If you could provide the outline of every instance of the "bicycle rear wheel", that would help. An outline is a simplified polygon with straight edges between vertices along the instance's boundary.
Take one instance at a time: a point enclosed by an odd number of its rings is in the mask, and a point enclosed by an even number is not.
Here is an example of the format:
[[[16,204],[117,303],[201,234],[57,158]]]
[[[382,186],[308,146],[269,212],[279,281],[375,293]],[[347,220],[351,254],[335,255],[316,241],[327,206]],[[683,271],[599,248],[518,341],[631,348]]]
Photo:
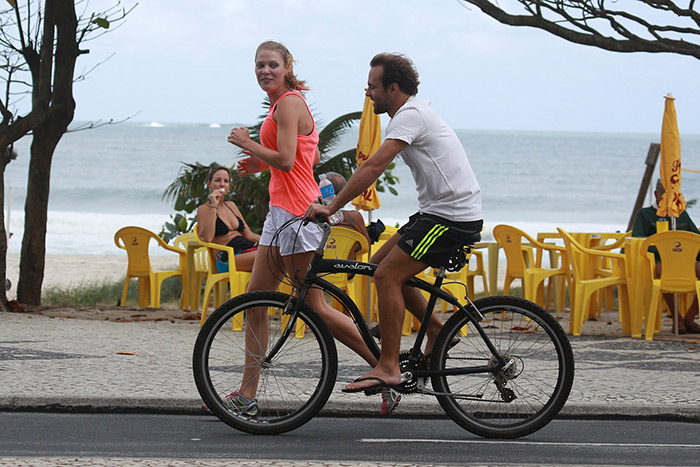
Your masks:
[[[282,293],[265,291],[243,294],[223,304],[208,318],[197,337],[193,354],[193,371],[196,384],[202,398],[212,412],[223,421],[236,429],[255,434],[277,434],[295,429],[312,418],[328,400],[337,376],[337,353],[334,341],[325,323],[308,305],[304,304],[296,324],[296,329],[303,330],[303,337],[299,338],[293,327],[290,336],[282,337],[287,320],[282,318],[285,307],[291,308],[296,299]],[[259,372],[257,391],[257,414],[243,413],[226,404],[226,398],[242,386],[246,356],[249,360],[248,375]],[[260,339],[264,332],[254,332],[251,323],[255,316],[268,318],[269,337]],[[265,349],[265,357],[254,357],[252,349],[256,344]],[[282,344],[273,356],[269,354],[278,344]]]
[[[475,301],[474,305],[485,317],[479,324],[504,360],[513,363],[502,371],[433,377],[433,384],[439,402],[448,415],[463,428],[484,437],[514,438],[524,436],[541,428],[554,418],[567,400],[574,379],[574,361],[571,346],[561,326],[550,314],[536,304],[516,297],[494,296]],[[495,363],[496,359],[465,312],[460,311],[447,321],[436,341],[431,360],[431,368],[437,370],[484,366]],[[448,346],[454,337],[461,337],[460,343],[452,348]]]

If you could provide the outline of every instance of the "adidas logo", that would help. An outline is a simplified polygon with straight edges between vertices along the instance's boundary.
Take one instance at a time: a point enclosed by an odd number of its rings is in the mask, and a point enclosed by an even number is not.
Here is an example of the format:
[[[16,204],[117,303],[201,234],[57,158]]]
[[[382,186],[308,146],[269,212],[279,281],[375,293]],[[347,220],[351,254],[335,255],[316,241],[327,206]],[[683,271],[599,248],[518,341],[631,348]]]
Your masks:
[[[406,244],[410,246],[411,247],[415,246],[414,245],[414,243],[413,239],[408,239],[407,241],[406,239]]]

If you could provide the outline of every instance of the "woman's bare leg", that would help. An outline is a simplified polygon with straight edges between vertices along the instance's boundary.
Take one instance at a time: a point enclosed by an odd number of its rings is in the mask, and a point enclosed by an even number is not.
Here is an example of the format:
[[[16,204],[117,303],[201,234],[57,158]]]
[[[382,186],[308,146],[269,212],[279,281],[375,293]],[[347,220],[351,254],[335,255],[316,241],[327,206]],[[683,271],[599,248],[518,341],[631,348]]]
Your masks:
[[[309,291],[307,302],[321,316],[328,326],[334,338],[341,342],[359,355],[373,367],[377,364],[377,360],[371,352],[363,340],[357,328],[350,317],[332,308],[325,300],[324,291],[314,288]],[[314,252],[307,252],[283,257],[286,271],[295,271],[296,275],[292,276],[297,283],[303,279],[300,276],[304,274],[313,256]]]
[[[266,352],[269,336],[269,316],[267,308],[261,307],[246,311],[245,343],[246,347],[245,364],[242,381],[239,393],[248,399],[252,399],[256,397],[260,373],[260,361]],[[277,290],[280,282],[281,272],[271,270],[275,262],[270,261],[271,256],[279,258],[279,252],[277,247],[260,246],[256,253],[256,260],[253,264],[251,277],[248,287],[248,292],[260,290]]]

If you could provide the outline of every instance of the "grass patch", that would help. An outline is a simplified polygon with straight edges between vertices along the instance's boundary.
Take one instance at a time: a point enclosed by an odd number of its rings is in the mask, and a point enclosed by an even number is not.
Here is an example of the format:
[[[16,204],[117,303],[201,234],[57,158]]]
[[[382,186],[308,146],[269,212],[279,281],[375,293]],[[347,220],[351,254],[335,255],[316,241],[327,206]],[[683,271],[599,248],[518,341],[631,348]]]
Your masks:
[[[88,283],[66,288],[52,287],[44,291],[42,295],[42,305],[49,306],[114,306],[118,305],[122,295],[124,279],[114,282]],[[182,285],[179,277],[170,277],[163,282],[161,290],[161,306],[171,304],[178,305],[182,291]],[[138,279],[131,279],[125,306],[138,306]],[[523,298],[522,287],[510,287],[509,295]],[[485,293],[481,292],[474,295],[477,299],[483,297]],[[503,291],[499,289],[497,294],[501,295]],[[565,299],[568,306],[568,292]],[[617,295],[617,290],[615,290],[615,298]]]
[[[508,296],[511,296],[523,298],[524,296],[522,287],[511,287],[509,290]],[[503,289],[498,289],[498,292],[491,295],[503,295]]]
[[[49,306],[91,306],[95,305],[110,306],[118,305],[122,295],[124,280],[116,282],[89,283],[67,288],[52,287],[42,292],[42,305]],[[161,289],[161,306],[172,303],[179,304],[182,289],[182,285],[179,277],[172,277],[163,281]],[[132,306],[138,306],[138,279],[131,279],[125,305]]]

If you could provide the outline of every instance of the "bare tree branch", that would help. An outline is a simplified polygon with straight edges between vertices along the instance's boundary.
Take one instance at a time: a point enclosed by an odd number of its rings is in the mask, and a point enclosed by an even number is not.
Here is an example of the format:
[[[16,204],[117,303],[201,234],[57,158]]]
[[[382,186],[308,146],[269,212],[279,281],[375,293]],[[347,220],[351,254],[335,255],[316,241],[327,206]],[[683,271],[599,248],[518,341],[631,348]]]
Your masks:
[[[687,9],[680,6],[677,0],[642,0],[624,3],[631,9],[627,10],[608,9],[606,0],[503,0],[503,4],[508,6],[519,5],[522,14],[506,10],[497,0],[461,0],[465,3],[474,5],[487,15],[506,25],[532,27],[544,30],[571,42],[592,46],[611,51],[622,52],[672,53],[691,56],[700,59],[700,13],[695,9],[695,0],[689,0]]]
[[[134,118],[138,113],[127,117],[123,118],[119,120],[111,119],[105,121],[101,120],[93,121],[84,123],[70,129],[65,133],[72,133],[82,131],[113,125],[117,125],[128,121]]]

